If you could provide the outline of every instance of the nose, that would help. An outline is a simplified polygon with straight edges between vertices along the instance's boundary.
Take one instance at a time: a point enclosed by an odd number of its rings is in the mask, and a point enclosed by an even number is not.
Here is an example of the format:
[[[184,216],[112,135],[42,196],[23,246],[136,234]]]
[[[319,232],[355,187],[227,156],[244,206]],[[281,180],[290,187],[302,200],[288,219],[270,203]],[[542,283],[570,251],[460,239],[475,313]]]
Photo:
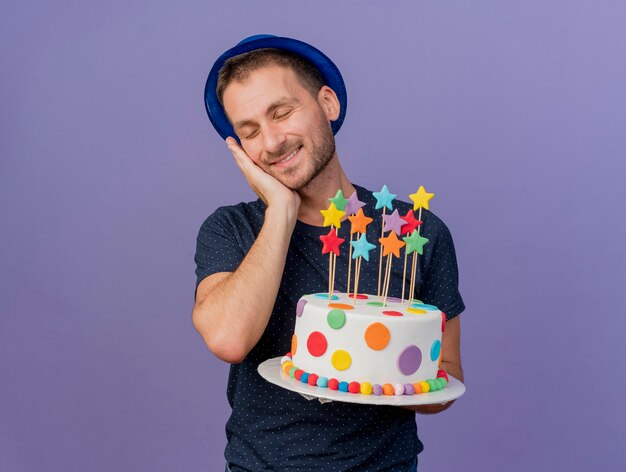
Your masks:
[[[263,131],[263,141],[264,149],[266,153],[275,156],[273,157],[278,157],[282,151],[283,146],[287,139],[285,134],[279,127],[269,124]]]

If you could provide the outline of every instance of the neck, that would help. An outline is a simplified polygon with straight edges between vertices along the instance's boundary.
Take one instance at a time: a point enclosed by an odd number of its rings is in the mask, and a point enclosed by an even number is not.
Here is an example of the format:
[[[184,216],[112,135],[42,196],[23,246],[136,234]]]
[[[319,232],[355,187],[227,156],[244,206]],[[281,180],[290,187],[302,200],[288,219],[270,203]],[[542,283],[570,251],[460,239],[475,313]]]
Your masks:
[[[320,174],[304,188],[298,191],[301,201],[298,213],[298,220],[310,225],[317,226],[321,226],[322,220],[320,210],[327,209],[330,203],[328,199],[334,197],[340,188],[347,199],[355,190],[354,186],[349,181],[340,164],[336,152],[332,159]]]

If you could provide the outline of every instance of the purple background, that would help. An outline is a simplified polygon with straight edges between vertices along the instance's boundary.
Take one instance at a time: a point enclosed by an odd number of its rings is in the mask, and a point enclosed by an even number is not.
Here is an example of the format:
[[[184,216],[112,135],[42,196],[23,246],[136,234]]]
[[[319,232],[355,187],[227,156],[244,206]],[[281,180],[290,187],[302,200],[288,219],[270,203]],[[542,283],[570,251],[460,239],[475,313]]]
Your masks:
[[[349,99],[347,119],[337,138],[340,157],[351,180],[376,190],[385,183],[404,199],[421,184],[437,194],[431,206],[449,225],[456,241],[465,304],[462,342],[467,394],[445,413],[417,419],[426,450],[420,457],[420,470],[526,471],[531,470],[624,470],[626,433],[624,352],[625,228],[626,7],[622,1],[408,1],[319,1],[313,2],[203,2],[123,1],[4,2],[0,14],[0,471],[210,471],[223,469],[224,425],[228,412],[225,391],[228,366],[210,355],[192,326],[195,239],[201,223],[217,206],[254,198],[205,114],[201,95],[210,64],[220,53],[247,35],[266,32],[308,40],[333,58],[345,76]]]

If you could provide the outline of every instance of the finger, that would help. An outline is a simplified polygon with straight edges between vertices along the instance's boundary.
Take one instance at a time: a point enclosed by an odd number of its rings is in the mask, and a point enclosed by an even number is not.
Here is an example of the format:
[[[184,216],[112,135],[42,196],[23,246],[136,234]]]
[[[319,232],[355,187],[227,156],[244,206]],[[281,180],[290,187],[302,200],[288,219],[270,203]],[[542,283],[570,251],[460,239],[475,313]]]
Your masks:
[[[226,138],[226,143],[228,147],[231,151],[237,157],[245,157],[249,159],[249,157],[243,149],[237,142],[234,138],[230,137]]]
[[[229,137],[227,143],[229,149],[233,154],[236,159],[236,161],[244,173],[249,174],[256,171],[255,170],[258,166],[254,162],[247,154],[243,149],[234,139]]]
[[[245,152],[237,143],[232,137],[228,137],[226,141],[227,146],[232,153],[235,159],[235,161],[241,172],[247,177],[248,177],[251,171],[251,166],[254,164],[247,154]]]

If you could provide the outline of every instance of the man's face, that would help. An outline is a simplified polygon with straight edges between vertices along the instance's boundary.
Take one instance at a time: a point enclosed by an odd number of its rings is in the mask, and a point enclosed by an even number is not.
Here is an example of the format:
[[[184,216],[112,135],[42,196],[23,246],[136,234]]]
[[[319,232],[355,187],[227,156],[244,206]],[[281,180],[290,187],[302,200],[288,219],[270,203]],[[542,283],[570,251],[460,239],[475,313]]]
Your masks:
[[[313,96],[301,83],[293,71],[284,67],[272,65],[261,68],[253,72],[246,80],[229,84],[224,92],[223,99],[224,107],[243,148],[251,159],[266,172],[273,176],[290,189],[299,190],[307,186],[325,167],[335,155],[335,143],[329,120],[336,119],[335,113],[324,100]]]

